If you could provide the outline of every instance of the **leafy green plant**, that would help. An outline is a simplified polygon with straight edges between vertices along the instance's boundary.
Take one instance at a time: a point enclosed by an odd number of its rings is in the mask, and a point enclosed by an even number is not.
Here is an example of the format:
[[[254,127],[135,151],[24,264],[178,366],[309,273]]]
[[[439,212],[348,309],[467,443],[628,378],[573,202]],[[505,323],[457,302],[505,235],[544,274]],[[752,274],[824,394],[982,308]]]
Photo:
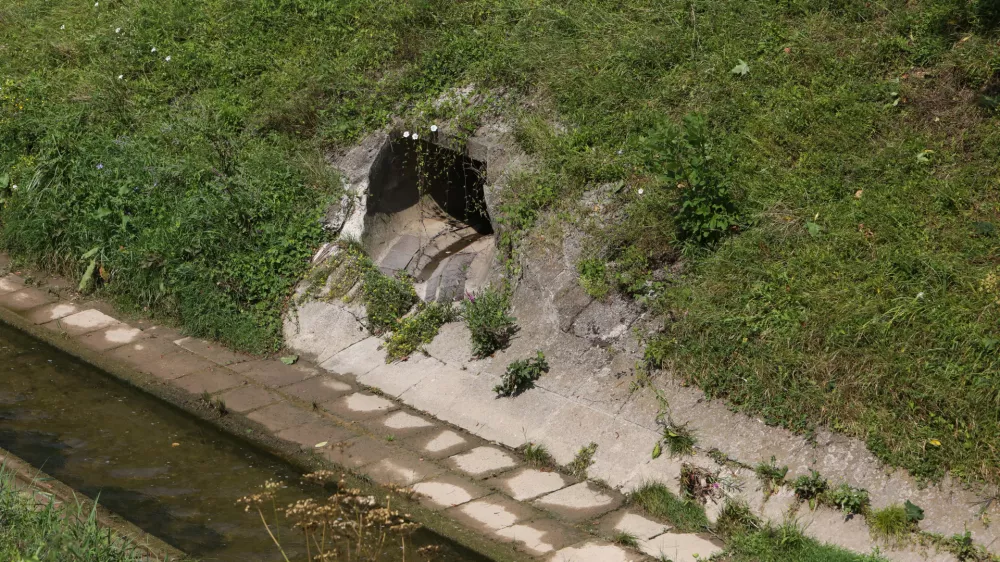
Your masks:
[[[652,453],[652,458],[658,458],[662,453],[662,445],[666,444],[671,456],[679,456],[692,455],[697,440],[693,433],[687,428],[687,424],[676,424],[671,418],[665,402],[660,405],[660,411],[656,417],[656,422],[663,427],[661,439],[656,442]]]
[[[549,370],[549,366],[542,351],[538,350],[535,358],[514,361],[508,365],[505,373],[501,378],[500,384],[496,385],[493,390],[497,393],[498,397],[505,397],[516,396],[531,387],[538,378]]]
[[[586,479],[588,470],[593,463],[593,458],[597,450],[598,444],[592,442],[586,446],[582,447],[575,456],[573,461],[567,467],[570,473],[575,477]]]
[[[824,497],[825,502],[843,511],[849,518],[854,515],[865,514],[868,510],[870,506],[870,501],[868,491],[852,487],[845,483],[826,493]]]
[[[814,470],[810,470],[810,474],[799,476],[792,484],[796,495],[800,500],[807,501],[811,508],[815,508],[818,500],[828,489],[828,483],[826,479],[822,478],[818,472]]]
[[[386,342],[386,361],[389,362],[405,358],[433,341],[441,326],[455,319],[457,315],[450,304],[433,303],[419,303],[417,312],[411,316],[404,318],[397,326]]]
[[[475,295],[469,295],[463,303],[462,317],[470,331],[473,351],[474,355],[480,358],[487,357],[499,350],[506,348],[517,329],[514,318],[508,314],[510,307],[509,297],[505,291],[489,287],[484,289]]]
[[[755,472],[760,482],[765,495],[769,497],[775,493],[780,486],[784,484],[789,468],[786,466],[778,467],[776,464],[776,458],[772,456],[769,463],[759,462],[755,468]]]
[[[375,268],[371,268],[365,274],[362,281],[362,293],[365,306],[368,326],[372,333],[377,335],[397,329],[401,319],[412,307],[418,299],[410,280],[403,274],[397,277],[390,277],[383,274]]]
[[[904,508],[907,520],[910,522],[915,524],[924,519],[924,510],[909,500],[906,500],[904,504]]]
[[[607,266],[605,262],[598,258],[587,258],[577,263],[577,268],[580,283],[588,295],[596,299],[603,299],[609,294],[611,287],[607,279]]]

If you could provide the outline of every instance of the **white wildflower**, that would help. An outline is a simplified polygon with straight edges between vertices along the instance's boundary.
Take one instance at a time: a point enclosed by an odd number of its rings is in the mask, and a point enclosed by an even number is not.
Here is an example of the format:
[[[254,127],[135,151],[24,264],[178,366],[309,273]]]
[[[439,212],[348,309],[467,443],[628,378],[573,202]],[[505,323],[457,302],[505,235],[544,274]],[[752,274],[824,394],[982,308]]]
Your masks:
[[[419,136],[417,133],[413,133],[412,136],[412,140],[418,140]]]
[[[438,129],[437,125],[431,125],[430,130],[432,133],[438,131]]]
[[[916,296],[916,298],[921,300],[924,298],[925,294],[924,292],[919,292]]]
[[[122,80],[123,79],[123,75],[118,75],[118,80]]]
[[[120,27],[115,29],[115,33],[117,34],[121,32],[121,28]]]
[[[19,188],[18,187],[15,183],[13,186],[12,184],[12,190],[15,191]]]
[[[94,6],[95,8],[99,6],[99,2],[95,2]]]
[[[65,25],[61,25],[60,28],[60,30],[65,30],[66,26]]]
[[[639,188],[637,192],[639,196],[640,195],[643,195],[644,191],[644,189],[643,188]]]
[[[157,50],[154,46],[151,50],[151,53],[153,53],[157,52]]]
[[[170,62],[171,60],[171,56],[167,56],[166,58],[165,56],[165,60],[166,62]]]
[[[403,134],[404,139],[405,138],[409,138],[410,137],[410,133],[409,131],[405,131]]]

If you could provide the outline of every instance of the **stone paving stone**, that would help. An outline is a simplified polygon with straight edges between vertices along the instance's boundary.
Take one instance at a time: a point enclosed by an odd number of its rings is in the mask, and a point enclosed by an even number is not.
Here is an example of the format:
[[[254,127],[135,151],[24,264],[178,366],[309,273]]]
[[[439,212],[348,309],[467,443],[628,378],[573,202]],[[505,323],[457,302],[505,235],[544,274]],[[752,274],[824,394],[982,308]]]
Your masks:
[[[281,387],[280,392],[310,403],[323,403],[337,398],[354,390],[351,385],[334,377],[326,375],[320,375],[287,386]]]
[[[671,526],[654,521],[636,513],[626,510],[620,510],[605,516],[598,527],[604,534],[610,536],[619,533],[626,533],[635,537],[640,540],[647,540],[671,530]]]
[[[357,376],[358,383],[378,388],[384,393],[394,397],[398,397],[425,378],[446,368],[445,364],[433,358],[421,355],[416,355],[405,361],[385,364],[363,375]]]
[[[619,546],[601,542],[593,541],[564,548],[556,552],[547,562],[638,562],[642,557]]]
[[[121,324],[121,322],[114,318],[94,309],[89,309],[62,318],[43,325],[57,331],[62,332],[70,336],[77,336]]]
[[[110,352],[110,355],[127,363],[137,370],[154,376],[163,380],[172,380],[192,373],[217,367],[217,365],[201,357],[179,348],[169,341],[154,338],[150,338],[120,347]]]
[[[4,294],[0,296],[0,306],[15,312],[24,312],[28,310],[52,303],[58,300],[58,297],[49,293],[32,288],[26,288],[19,291]]]
[[[86,334],[77,339],[83,345],[91,349],[98,351],[106,351],[134,343],[149,337],[143,331],[125,324],[122,324]]]
[[[276,394],[255,386],[248,385],[230,390],[221,395],[220,398],[228,409],[236,412],[243,413],[279,402],[282,398]]]
[[[23,279],[18,276],[10,274],[0,278],[0,295],[9,293],[21,290],[25,287]]]
[[[229,367],[234,371],[242,374],[268,387],[277,388],[303,381],[315,375],[317,371],[295,366],[288,366],[277,361],[267,360],[260,360],[236,364]]]
[[[372,431],[378,434],[391,435],[394,439],[406,438],[426,432],[435,428],[436,424],[425,418],[402,411],[394,411],[385,416],[368,420],[362,423]]]
[[[414,437],[407,440],[408,444],[420,453],[423,457],[434,459],[442,459],[465,451],[475,446],[481,446],[484,442],[467,434],[462,434],[450,429],[445,429],[429,433],[421,433]]]
[[[527,501],[563,488],[575,482],[574,481],[556,472],[546,471],[530,468],[526,468],[515,471],[512,475],[499,476],[491,480],[487,483],[519,501]]]
[[[359,437],[340,443],[334,443],[321,450],[321,454],[330,461],[348,469],[356,469],[389,457],[397,453],[392,448],[369,437]]]
[[[624,501],[620,494],[607,490],[601,489],[589,482],[583,482],[544,496],[533,502],[537,507],[544,508],[572,521],[580,521],[594,517],[615,509]]]
[[[444,469],[431,462],[420,459],[407,451],[396,450],[390,455],[366,467],[364,472],[377,483],[383,485],[409,486],[442,473]]]
[[[280,402],[248,413],[248,418],[261,424],[272,432],[278,432],[296,426],[322,420],[318,414],[299,408],[287,402]]]
[[[382,414],[396,408],[396,403],[376,395],[357,392],[323,404],[322,408],[337,416],[354,421],[370,418]]]
[[[539,514],[528,506],[500,495],[494,494],[449,509],[445,512],[448,516],[477,530],[487,532],[494,532],[533,519],[538,518]]]
[[[720,545],[704,537],[694,534],[683,534],[665,533],[650,540],[640,541],[639,546],[644,553],[655,558],[665,558],[675,562],[696,562],[706,560],[723,549]]]
[[[503,539],[509,540],[519,544],[521,548],[536,556],[546,555],[556,550],[578,542],[586,536],[581,533],[554,520],[542,519],[518,524],[498,530],[496,534]]]
[[[372,336],[358,342],[337,353],[320,363],[320,368],[336,373],[355,376],[362,376],[374,369],[385,364],[385,352],[379,348],[384,344],[380,338]]]
[[[447,461],[451,466],[460,471],[477,478],[486,478],[505,471],[518,465],[514,457],[502,450],[494,447],[482,446],[467,452],[453,456]]]
[[[31,310],[25,311],[22,315],[23,317],[34,324],[43,324],[57,320],[76,313],[81,310],[77,305],[65,302],[55,302]]]
[[[245,384],[244,380],[229,370],[218,366],[195,372],[172,380],[173,384],[193,394],[207,393],[212,394]]]
[[[323,443],[327,444],[342,442],[357,436],[354,432],[325,420],[319,420],[286,429],[277,433],[277,437],[299,444],[304,449],[317,449],[316,445]]]
[[[226,349],[224,346],[218,343],[189,337],[185,337],[173,342],[177,345],[191,352],[199,355],[219,365],[224,366],[250,361],[252,357]]]
[[[485,496],[490,493],[487,489],[475,484],[470,480],[453,474],[443,474],[416,484],[412,486],[413,491],[420,495],[419,500],[422,504],[435,510],[451,508]]]

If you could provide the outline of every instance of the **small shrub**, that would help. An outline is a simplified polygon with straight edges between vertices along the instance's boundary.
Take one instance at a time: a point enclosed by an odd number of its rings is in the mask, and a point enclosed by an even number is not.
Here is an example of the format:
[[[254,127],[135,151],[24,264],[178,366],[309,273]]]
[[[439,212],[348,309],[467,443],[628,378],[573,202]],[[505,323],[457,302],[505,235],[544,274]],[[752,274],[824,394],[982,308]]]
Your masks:
[[[701,505],[696,502],[678,497],[663,485],[656,483],[645,483],[629,495],[629,502],[640,506],[651,516],[664,519],[673,525],[675,531],[683,533],[703,531],[709,527],[709,522]]]
[[[410,317],[404,319],[393,332],[386,342],[386,361],[390,362],[407,357],[433,341],[442,325],[455,319],[456,313],[450,305],[433,302],[419,304],[417,313]]]
[[[685,463],[682,466],[680,476],[680,485],[685,497],[696,501],[704,505],[709,500],[714,500],[722,497],[722,489],[717,474],[704,468]]]
[[[515,361],[509,364],[499,384],[493,389],[499,397],[508,397],[518,395],[531,387],[542,374],[550,370],[542,351],[537,351],[537,356],[531,359]]]
[[[510,305],[508,295],[503,291],[489,287],[474,295],[470,296],[464,301],[462,315],[471,333],[472,346],[474,355],[479,358],[487,357],[508,346],[511,338],[517,331],[514,318],[508,315]]]
[[[544,445],[532,443],[527,443],[523,448],[522,452],[527,462],[534,466],[549,466],[554,465],[554,461]]]
[[[865,490],[852,487],[846,484],[843,484],[826,494],[826,502],[838,508],[846,514],[849,519],[854,515],[863,514],[867,511],[870,505],[869,493]]]
[[[362,292],[366,309],[369,330],[376,335],[395,330],[400,320],[411,308],[418,299],[411,282],[405,276],[389,277],[374,268],[370,268],[363,277]]]
[[[593,442],[588,445],[580,449],[573,460],[568,467],[571,474],[576,477],[586,479],[588,470],[593,463],[593,457],[599,445]]]
[[[773,455],[769,463],[760,462],[755,468],[755,472],[760,482],[766,497],[768,497],[774,494],[779,487],[784,483],[788,470],[788,466],[777,467],[776,463],[776,459]]]
[[[871,533],[876,538],[886,540],[898,541],[915,528],[915,523],[909,520],[905,507],[901,505],[894,505],[881,509],[873,510],[866,517]]]
[[[818,498],[828,490],[828,481],[822,478],[818,472],[814,470],[810,470],[810,475],[803,475],[797,478],[793,483],[796,496],[801,500],[809,502],[810,508],[815,508]]]
[[[603,299],[609,294],[611,287],[607,279],[607,268],[606,264],[603,260],[596,258],[589,258],[583,260],[578,263],[577,268],[579,275],[579,282],[588,295],[598,300]]]

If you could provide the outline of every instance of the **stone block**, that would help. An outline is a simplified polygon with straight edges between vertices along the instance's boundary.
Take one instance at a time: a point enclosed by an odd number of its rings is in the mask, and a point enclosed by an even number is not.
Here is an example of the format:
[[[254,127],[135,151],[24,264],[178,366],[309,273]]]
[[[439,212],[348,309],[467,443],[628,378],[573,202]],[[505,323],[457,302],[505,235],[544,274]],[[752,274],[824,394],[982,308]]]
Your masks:
[[[394,454],[394,450],[385,444],[368,437],[358,437],[344,442],[334,443],[319,451],[326,459],[342,467],[349,469],[357,469],[369,464],[377,462]]]
[[[461,434],[450,429],[443,429],[429,433],[422,433],[408,440],[408,444],[424,457],[434,459],[440,459],[458,454],[484,442],[467,434]]]
[[[321,368],[330,372],[358,377],[367,373],[385,364],[385,352],[380,349],[383,343],[380,338],[372,336],[359,341],[333,355],[320,364]]]
[[[572,528],[550,519],[540,519],[528,522],[516,524],[499,530],[496,534],[502,539],[517,543],[520,548],[535,556],[541,556],[549,554],[559,549],[578,542],[586,536]]]
[[[58,297],[47,292],[32,288],[25,288],[18,291],[0,295],[0,307],[19,313],[58,301]]]
[[[420,459],[408,451],[402,450],[396,450],[391,454],[366,467],[365,473],[376,482],[383,485],[410,486],[441,473],[443,469],[431,462]]]
[[[120,321],[97,310],[89,309],[62,318],[43,325],[49,328],[66,334],[72,337],[96,331],[120,324]]]
[[[408,360],[383,365],[357,377],[359,383],[376,388],[388,395],[398,397],[426,377],[442,370],[445,366],[441,361],[417,353]]]
[[[604,535],[611,536],[620,533],[625,533],[635,537],[639,540],[647,540],[671,530],[671,526],[650,519],[644,516],[628,510],[622,510],[610,514],[603,518],[599,526]]]
[[[556,552],[547,562],[639,562],[642,558],[638,555],[631,552],[619,546],[595,541],[588,542],[564,548]]]
[[[445,511],[448,516],[476,530],[493,534],[497,531],[517,524],[537,518],[539,514],[528,506],[499,495],[490,495],[455,507]]]
[[[57,320],[81,311],[77,305],[62,301],[48,304],[31,310],[25,311],[22,315],[23,317],[34,324],[43,324]]]
[[[722,546],[714,541],[696,534],[685,534],[665,533],[652,539],[640,542],[640,549],[646,554],[655,558],[665,558],[677,562],[696,562],[706,560],[722,550]]]
[[[228,409],[240,413],[244,413],[279,402],[282,398],[274,393],[255,386],[246,385],[225,392],[219,397]]]
[[[173,384],[193,394],[201,394],[205,393],[212,394],[245,384],[241,378],[229,370],[217,366],[172,379]]]
[[[87,334],[79,337],[78,340],[81,344],[96,351],[105,351],[121,347],[149,337],[142,330],[123,324],[119,324],[105,329]]]
[[[226,366],[249,361],[252,359],[250,356],[232,351],[226,348],[221,344],[204,340],[189,337],[185,337],[173,342],[177,345],[191,352],[201,356],[221,366]]]
[[[12,274],[0,277],[0,295],[19,291],[25,288],[24,280],[18,276]]]
[[[294,314],[285,318],[283,330],[286,344],[290,349],[321,364],[337,353],[368,337],[367,332],[351,311],[346,308],[342,303],[318,301],[306,301],[297,307]]]
[[[317,449],[317,445],[324,444],[323,446],[348,440],[357,436],[354,432],[325,420],[318,420],[288,428],[277,433],[277,437],[298,444],[304,449]]]
[[[277,361],[267,360],[260,360],[241,363],[231,366],[232,370],[252,379],[261,384],[273,388],[277,388],[300,382],[313,376],[318,372],[312,369],[300,367],[296,365],[289,366]]]
[[[624,498],[616,492],[602,489],[590,482],[583,482],[554,492],[540,498],[534,502],[535,506],[548,510],[572,521],[581,521],[593,518],[618,508],[623,502]]]
[[[172,380],[192,373],[218,367],[214,363],[179,348],[172,343],[161,339],[152,338],[143,340],[117,348],[110,352],[111,356],[127,363],[137,370],[164,380]]]
[[[259,423],[272,432],[278,432],[293,427],[323,420],[320,415],[298,407],[287,402],[279,402],[251,412],[247,417],[252,420]]]
[[[281,387],[280,391],[287,395],[292,396],[309,403],[321,403],[333,400],[343,395],[355,391],[351,385],[334,377],[326,375],[320,375],[287,386]]]
[[[438,426],[426,418],[401,411],[394,411],[383,417],[366,420],[363,424],[378,435],[390,435],[397,439],[410,437],[419,434],[424,433]]]
[[[412,486],[413,491],[419,494],[419,501],[424,505],[436,510],[451,508],[485,496],[489,494],[488,490],[473,483],[472,481],[453,474],[443,474],[416,484]]]
[[[501,473],[518,466],[518,462],[513,456],[502,450],[494,447],[482,446],[452,457],[448,461],[449,465],[459,471],[476,478],[486,478]]]
[[[383,414],[395,408],[396,404],[389,400],[376,395],[357,392],[323,404],[322,408],[343,419],[354,421],[366,419]]]
[[[539,470],[532,468],[524,468],[507,475],[501,476],[491,480],[490,485],[519,501],[526,501],[561,489],[573,483],[571,479],[556,472]]]

